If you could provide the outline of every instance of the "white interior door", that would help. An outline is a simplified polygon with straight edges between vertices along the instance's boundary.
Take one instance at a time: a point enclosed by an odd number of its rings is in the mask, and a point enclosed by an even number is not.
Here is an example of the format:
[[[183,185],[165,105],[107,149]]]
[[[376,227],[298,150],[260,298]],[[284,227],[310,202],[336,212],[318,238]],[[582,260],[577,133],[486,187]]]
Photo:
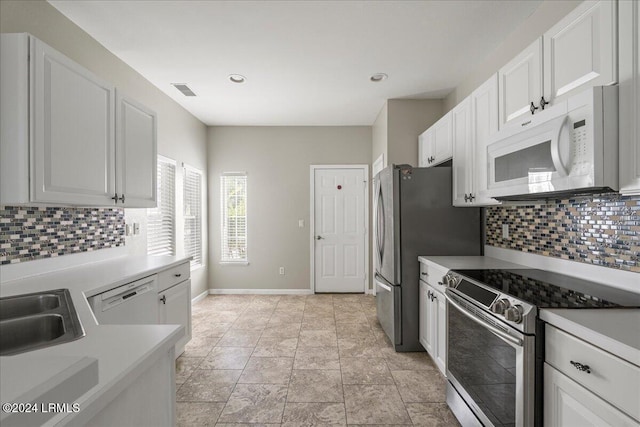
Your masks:
[[[365,201],[366,182],[365,171],[359,168],[319,168],[314,170],[314,276],[315,292],[365,292],[365,236],[366,232]]]

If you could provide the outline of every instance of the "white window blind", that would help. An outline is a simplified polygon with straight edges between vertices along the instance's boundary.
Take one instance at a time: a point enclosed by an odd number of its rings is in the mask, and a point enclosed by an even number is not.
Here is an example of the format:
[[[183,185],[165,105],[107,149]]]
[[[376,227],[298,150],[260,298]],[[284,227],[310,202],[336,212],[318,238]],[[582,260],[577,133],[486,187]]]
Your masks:
[[[223,173],[221,177],[221,210],[222,230],[221,237],[222,243],[221,262],[247,262],[247,217],[246,213],[247,199],[247,177],[246,173]]]
[[[175,255],[175,162],[169,159],[159,156],[157,164],[157,207],[148,209],[147,212],[147,252],[151,255]]]
[[[184,170],[183,190],[184,222],[184,241],[185,255],[194,257],[190,264],[192,268],[197,267],[202,265],[202,198],[202,186],[203,176],[202,172],[194,168],[185,165]]]

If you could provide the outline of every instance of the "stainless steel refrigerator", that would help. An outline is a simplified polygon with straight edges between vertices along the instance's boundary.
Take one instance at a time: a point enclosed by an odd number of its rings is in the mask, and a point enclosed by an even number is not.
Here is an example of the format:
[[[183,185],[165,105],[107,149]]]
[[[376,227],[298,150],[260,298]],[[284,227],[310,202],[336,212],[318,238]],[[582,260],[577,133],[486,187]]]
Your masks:
[[[423,168],[416,168],[406,165],[392,165],[379,172],[375,177],[374,238],[375,273],[374,280],[376,291],[377,315],[379,321],[397,351],[423,351],[419,341],[419,267],[418,256],[482,255],[483,245],[482,212],[480,208],[453,208],[452,203],[452,170],[450,166]]]

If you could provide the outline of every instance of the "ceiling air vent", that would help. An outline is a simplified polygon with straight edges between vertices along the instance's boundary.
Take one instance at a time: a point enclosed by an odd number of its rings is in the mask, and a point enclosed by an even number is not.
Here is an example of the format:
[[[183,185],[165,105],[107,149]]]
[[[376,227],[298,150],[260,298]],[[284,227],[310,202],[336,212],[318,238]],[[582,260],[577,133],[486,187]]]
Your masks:
[[[182,83],[172,83],[171,85],[175,87],[177,89],[185,96],[196,96],[196,95],[186,84]]]

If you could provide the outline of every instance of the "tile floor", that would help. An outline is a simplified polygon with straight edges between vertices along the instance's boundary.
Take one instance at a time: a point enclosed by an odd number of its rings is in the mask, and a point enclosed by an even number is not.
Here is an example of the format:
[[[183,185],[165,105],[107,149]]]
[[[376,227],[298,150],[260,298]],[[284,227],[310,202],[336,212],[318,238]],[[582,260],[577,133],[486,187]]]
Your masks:
[[[193,306],[193,338],[176,364],[178,426],[200,426],[279,425],[283,426],[362,425],[366,424],[389,425],[453,426],[459,425],[445,404],[445,381],[426,353],[395,353],[376,319],[375,297],[362,295],[321,295],[304,296],[226,295],[210,296]]]

